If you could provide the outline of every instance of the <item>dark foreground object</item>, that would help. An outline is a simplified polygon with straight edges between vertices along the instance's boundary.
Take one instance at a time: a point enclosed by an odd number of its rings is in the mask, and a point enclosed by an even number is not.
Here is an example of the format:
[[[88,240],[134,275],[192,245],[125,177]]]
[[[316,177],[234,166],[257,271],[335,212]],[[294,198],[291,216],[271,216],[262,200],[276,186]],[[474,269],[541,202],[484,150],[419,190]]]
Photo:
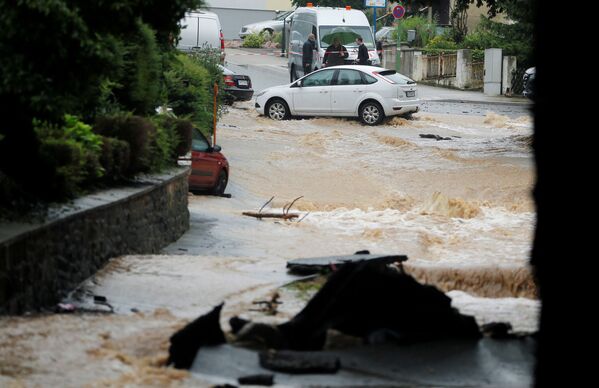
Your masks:
[[[221,329],[219,319],[223,304],[217,306],[209,313],[198,318],[173,335],[170,339],[171,344],[169,348],[169,357],[167,364],[179,369],[189,369],[191,366],[201,346],[212,346],[226,343],[225,336]]]
[[[338,357],[321,352],[276,351],[271,350],[259,353],[259,362],[262,367],[270,370],[294,374],[321,374],[336,373],[340,367],[340,362]]]
[[[473,317],[463,315],[451,306],[451,299],[434,287],[419,284],[415,279],[399,270],[376,261],[363,261],[352,263],[347,263],[334,273],[300,313],[291,320],[277,327],[280,336],[275,344],[266,344],[271,348],[277,348],[299,350],[321,350],[325,343],[327,330],[334,329],[344,334],[363,338],[367,340],[378,337],[381,332],[385,332],[385,337],[393,337],[397,343],[406,344],[441,338],[467,338],[478,339],[481,335],[478,327]]]
[[[254,375],[251,375],[238,378],[238,382],[242,385],[251,385],[272,386],[274,383],[274,375],[270,374],[258,374]]]
[[[300,275],[305,275],[314,274],[331,270],[333,268],[338,268],[348,263],[352,263],[364,261],[381,264],[389,264],[407,261],[407,256],[403,255],[389,255],[371,254],[367,251],[361,251],[353,255],[333,256],[295,259],[287,262],[288,272]]]

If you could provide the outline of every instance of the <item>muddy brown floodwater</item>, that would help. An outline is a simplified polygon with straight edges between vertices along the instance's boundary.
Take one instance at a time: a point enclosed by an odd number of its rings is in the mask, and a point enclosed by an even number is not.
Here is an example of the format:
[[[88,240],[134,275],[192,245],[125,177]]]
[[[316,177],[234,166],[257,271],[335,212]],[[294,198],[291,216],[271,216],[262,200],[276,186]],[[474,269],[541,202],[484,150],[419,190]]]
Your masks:
[[[413,120],[395,118],[376,128],[362,126],[356,120],[325,118],[301,119],[277,122],[257,115],[249,102],[232,106],[219,124],[217,138],[231,164],[230,199],[190,195],[191,231],[161,255],[119,257],[81,287],[87,292],[107,296],[117,314],[44,315],[0,318],[0,386],[202,386],[208,384],[192,378],[186,373],[163,367],[170,335],[189,320],[225,299],[222,321],[224,328],[228,317],[252,309],[254,300],[267,297],[276,288],[290,279],[285,273],[285,261],[290,258],[347,254],[366,248],[372,252],[406,254],[410,258],[405,268],[418,279],[438,286],[452,297],[454,306],[484,323],[500,320],[510,322],[516,332],[535,332],[539,307],[528,265],[535,219],[531,190],[535,178],[531,151],[532,125],[530,117],[508,118],[489,111],[484,117],[426,113],[415,114]],[[292,209],[308,215],[300,222],[260,221],[241,216],[241,211],[256,210],[274,195],[269,211],[278,211],[295,197],[303,196]],[[303,306],[288,290],[280,290],[286,304],[278,317],[261,316],[265,320],[286,320]],[[421,134],[438,135],[452,140],[422,139]],[[248,318],[260,319],[260,312],[252,312]]]

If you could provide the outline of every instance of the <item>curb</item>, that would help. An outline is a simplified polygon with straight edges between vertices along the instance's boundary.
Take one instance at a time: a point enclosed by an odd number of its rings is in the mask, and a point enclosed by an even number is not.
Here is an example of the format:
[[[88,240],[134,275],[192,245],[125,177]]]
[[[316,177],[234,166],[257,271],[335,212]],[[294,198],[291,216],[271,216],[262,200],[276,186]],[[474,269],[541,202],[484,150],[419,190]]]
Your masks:
[[[522,102],[490,101],[478,100],[456,99],[421,99],[421,101],[426,102],[437,102],[460,103],[478,104],[497,105],[514,106],[527,107],[532,107],[532,102]]]

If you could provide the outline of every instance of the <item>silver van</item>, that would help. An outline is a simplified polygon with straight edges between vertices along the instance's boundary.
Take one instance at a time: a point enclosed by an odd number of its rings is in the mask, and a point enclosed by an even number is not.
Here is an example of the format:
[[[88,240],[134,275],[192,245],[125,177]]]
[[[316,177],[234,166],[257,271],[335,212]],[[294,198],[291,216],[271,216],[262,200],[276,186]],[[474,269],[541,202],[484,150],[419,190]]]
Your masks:
[[[186,13],[184,18],[180,22],[181,27],[180,40],[178,41],[177,48],[183,51],[189,51],[195,48],[211,48],[220,52],[221,63],[224,63],[225,56],[224,37],[218,15],[213,12],[203,11],[194,11]]]
[[[294,12],[289,31],[288,65],[291,82],[303,76],[302,58],[303,46],[311,32],[316,36],[316,52],[313,57],[312,70],[323,68],[323,59],[327,48],[332,43],[334,38],[339,38],[342,44],[348,51],[349,56],[345,60],[345,64],[352,64],[358,57],[358,47],[355,40],[358,36],[362,37],[367,48],[372,65],[379,66],[380,62],[377,52],[373,33],[366,15],[360,10],[354,10],[348,7],[344,8],[320,7],[300,7]]]

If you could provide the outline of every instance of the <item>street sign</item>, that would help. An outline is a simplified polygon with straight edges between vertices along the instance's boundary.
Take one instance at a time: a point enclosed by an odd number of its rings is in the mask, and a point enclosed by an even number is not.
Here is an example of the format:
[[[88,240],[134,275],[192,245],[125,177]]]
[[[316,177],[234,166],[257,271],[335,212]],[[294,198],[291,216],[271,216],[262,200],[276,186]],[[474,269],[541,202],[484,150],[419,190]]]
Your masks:
[[[392,13],[395,19],[401,19],[405,14],[405,9],[403,6],[399,5],[398,5],[394,7]]]
[[[365,7],[376,8],[386,8],[386,0],[364,0],[364,5]]]

